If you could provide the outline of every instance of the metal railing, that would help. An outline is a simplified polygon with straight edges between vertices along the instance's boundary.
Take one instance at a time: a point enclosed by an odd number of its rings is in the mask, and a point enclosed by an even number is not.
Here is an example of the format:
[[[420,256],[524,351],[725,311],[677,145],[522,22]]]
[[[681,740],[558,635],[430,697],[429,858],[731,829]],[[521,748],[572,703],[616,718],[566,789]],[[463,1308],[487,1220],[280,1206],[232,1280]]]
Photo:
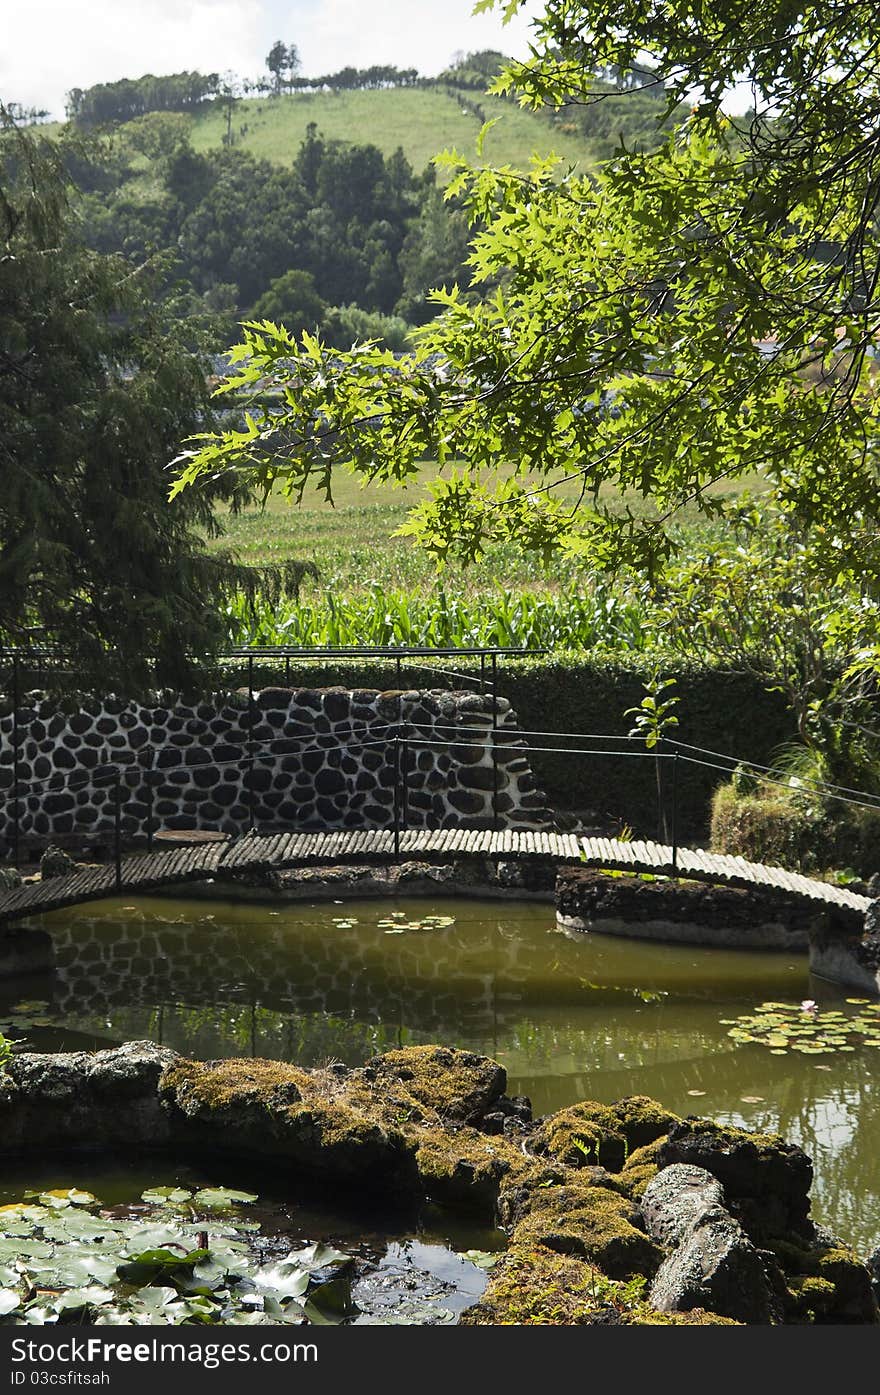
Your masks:
[[[658,815],[671,851],[671,869],[677,870],[679,845],[679,765],[707,763],[699,756],[676,749],[647,750],[636,746],[636,739],[592,733],[534,733],[511,726],[437,722],[428,736],[405,720],[382,723],[363,723],[363,731],[322,751],[362,752],[367,749],[384,750],[386,767],[392,771],[390,821],[395,859],[400,857],[400,834],[410,828],[412,777],[417,768],[417,752],[469,749],[487,753],[492,767],[492,828],[500,825],[498,766],[500,753],[513,750],[520,758],[550,752],[573,758],[635,759],[652,761],[669,771]],[[6,803],[7,822],[12,824],[14,861],[19,847],[22,801],[29,791],[73,790],[111,785],[113,852],[117,886],[121,887],[122,834],[145,839],[148,852],[154,851],[154,835],[161,825],[155,813],[156,792],[167,780],[167,771],[156,767],[155,751],[129,750],[72,779],[58,771],[46,779],[23,782],[15,778]],[[254,773],[261,764],[275,763],[303,748],[314,749],[314,737],[279,736],[257,748],[251,743],[239,758],[173,768],[241,771],[242,797],[249,809],[240,831],[260,831],[259,794]],[[136,793],[142,792],[147,814],[138,822],[126,810],[125,790],[133,786]],[[716,767],[729,773],[739,762],[725,755]],[[110,831],[106,824],[81,830],[96,836]],[[525,739],[530,736],[541,737],[541,744]],[[547,744],[550,739],[569,744]]]

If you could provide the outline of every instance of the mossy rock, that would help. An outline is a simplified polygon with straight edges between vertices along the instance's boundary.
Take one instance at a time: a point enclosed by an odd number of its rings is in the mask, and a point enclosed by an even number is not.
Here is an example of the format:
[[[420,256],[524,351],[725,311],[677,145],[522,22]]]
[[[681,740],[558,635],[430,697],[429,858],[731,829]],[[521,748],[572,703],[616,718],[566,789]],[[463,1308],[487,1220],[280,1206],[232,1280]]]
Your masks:
[[[534,1161],[523,1171],[513,1172],[500,1191],[497,1204],[497,1220],[504,1227],[512,1229],[531,1212],[533,1196],[550,1188],[576,1187],[582,1190],[591,1187],[605,1188],[623,1196],[627,1195],[621,1177],[595,1165],[574,1170],[552,1161]]]
[[[832,1281],[816,1276],[800,1276],[791,1280],[788,1286],[788,1299],[786,1317],[789,1323],[812,1323],[826,1321],[828,1316],[833,1310],[836,1298],[836,1290]]]
[[[403,1084],[410,1095],[422,1105],[434,1110],[445,1120],[476,1124],[506,1090],[506,1072],[498,1063],[486,1057],[448,1047],[431,1045],[410,1047],[386,1053],[369,1061],[361,1073],[364,1078],[373,1081],[378,1094],[388,1084]]]
[[[787,1286],[786,1320],[825,1323],[877,1323],[880,1319],[874,1295],[870,1272],[848,1247],[841,1243],[821,1244],[798,1243],[787,1237],[774,1237],[770,1245],[785,1275]]]
[[[160,1094],[167,1100],[172,1100],[190,1119],[211,1117],[218,1122],[224,1122],[224,1116],[233,1115],[231,1122],[238,1122],[244,1114],[258,1108],[261,1119],[269,1112],[281,1107],[297,1104],[314,1090],[309,1074],[301,1068],[282,1062],[257,1059],[200,1062],[183,1059],[164,1070],[159,1083]]]
[[[217,1062],[177,1061],[163,1073],[159,1083],[160,1097],[184,1137],[214,1138],[219,1149],[288,1158],[293,1166],[311,1175],[351,1182],[369,1190],[396,1193],[402,1186],[414,1193],[419,1189],[413,1149],[401,1132],[366,1111],[355,1108],[345,1099],[344,1085],[329,1072],[309,1072],[282,1062],[234,1059]]]
[[[837,1323],[878,1323],[878,1311],[869,1271],[846,1246],[832,1246],[819,1251],[816,1263],[816,1277],[832,1284],[835,1291],[834,1303],[828,1312],[827,1321]]]
[[[644,1298],[645,1282],[641,1279],[622,1281],[613,1279],[582,1260],[550,1250],[541,1245],[515,1244],[491,1272],[487,1287],[479,1302],[461,1315],[460,1324],[466,1326],[533,1325],[550,1326],[573,1325],[730,1325],[730,1320],[698,1310],[685,1314],[665,1315],[651,1308]]]
[[[668,1134],[671,1127],[678,1122],[678,1117],[647,1097],[633,1096],[609,1105],[585,1101],[559,1111],[542,1122],[531,1136],[530,1146],[535,1155],[551,1157],[570,1167],[599,1165],[613,1172],[620,1172],[632,1152]]]
[[[651,1098],[644,1096],[628,1096],[609,1106],[618,1121],[618,1126],[626,1140],[628,1149],[628,1162],[634,1152],[666,1137],[673,1125],[681,1122],[679,1117]]]
[[[637,1149],[629,1155],[619,1175],[619,1181],[626,1195],[635,1200],[639,1200],[650,1182],[657,1174],[660,1169],[659,1156],[664,1139],[660,1138]]]
[[[452,1133],[437,1128],[428,1131],[417,1146],[416,1162],[422,1187],[429,1198],[440,1205],[465,1208],[482,1214],[494,1221],[500,1189],[505,1181],[529,1166],[519,1147],[500,1136],[488,1137],[473,1129],[461,1128]]]
[[[653,1276],[665,1256],[663,1250],[637,1227],[640,1219],[637,1207],[626,1198],[606,1188],[575,1185],[539,1188],[531,1192],[528,1211],[515,1227],[512,1238],[516,1244],[540,1245],[559,1253],[579,1256],[600,1268],[609,1277],[623,1279],[638,1275]]]
[[[753,1133],[704,1119],[690,1117],[673,1125],[666,1140],[659,1146],[658,1159],[661,1166],[683,1163],[705,1168],[723,1184],[727,1198],[750,1236],[757,1242],[774,1232],[783,1233],[806,1224],[810,1206],[809,1195],[813,1174],[812,1161],[798,1146],[787,1143],[780,1135]]]
[[[627,1158],[627,1143],[616,1116],[608,1106],[592,1102],[582,1102],[553,1114],[542,1121],[529,1137],[529,1148],[535,1156],[550,1158],[570,1168],[581,1168],[591,1165],[598,1165],[614,1172],[619,1172]]]

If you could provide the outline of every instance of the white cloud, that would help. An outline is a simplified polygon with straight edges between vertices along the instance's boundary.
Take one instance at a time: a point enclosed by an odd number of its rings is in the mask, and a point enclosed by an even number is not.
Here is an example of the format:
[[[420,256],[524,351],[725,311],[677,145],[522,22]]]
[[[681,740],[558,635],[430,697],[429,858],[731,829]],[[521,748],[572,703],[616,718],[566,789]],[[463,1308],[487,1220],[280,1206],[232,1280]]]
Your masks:
[[[111,0],[30,0],[8,8],[4,22],[4,43],[0,58],[0,97],[46,108],[60,117],[66,91],[149,72],[159,74],[185,70],[257,72],[262,65],[262,46],[258,36],[263,7],[261,0]]]
[[[332,71],[350,63],[360,66],[383,62],[416,67],[428,76],[446,68],[455,52],[494,48],[523,57],[527,51],[528,19],[522,14],[505,27],[499,13],[474,16],[472,0],[383,0],[375,7],[362,0],[318,0],[303,35],[290,34],[301,50],[304,72]],[[288,7],[294,21],[296,5]]]
[[[247,77],[261,73],[266,52],[275,37],[298,45],[306,74],[383,62],[434,74],[446,66],[455,52],[493,47],[518,56],[526,53],[529,22],[522,14],[505,28],[497,14],[472,16],[472,0],[381,0],[375,5],[363,0],[28,0],[16,5],[7,0],[4,17],[4,41],[0,57],[0,98],[43,107],[60,117],[66,91],[124,77],[197,69],[204,72],[232,70]],[[538,13],[540,0],[529,0],[528,12]]]

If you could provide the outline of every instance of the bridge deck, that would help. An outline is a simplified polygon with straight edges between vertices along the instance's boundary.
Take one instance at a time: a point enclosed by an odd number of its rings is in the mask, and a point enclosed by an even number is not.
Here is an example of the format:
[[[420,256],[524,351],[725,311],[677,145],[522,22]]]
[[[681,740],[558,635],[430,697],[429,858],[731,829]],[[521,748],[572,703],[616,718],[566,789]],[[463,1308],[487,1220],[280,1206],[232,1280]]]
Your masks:
[[[871,899],[800,874],[730,856],[686,848],[677,849],[677,868],[673,868],[671,847],[651,842],[579,837],[575,835],[512,830],[490,831],[448,829],[401,831],[399,838],[400,857],[440,860],[472,855],[506,860],[543,860],[615,870],[672,875],[740,887],[775,889],[794,898],[865,911]],[[395,860],[394,832],[356,830],[320,833],[249,833],[234,842],[136,855],[122,861],[122,892],[152,892],[159,887],[237,872],[288,868],[326,863],[383,862]],[[61,877],[29,884],[0,896],[0,924],[86,901],[117,895],[114,866],[99,866]]]

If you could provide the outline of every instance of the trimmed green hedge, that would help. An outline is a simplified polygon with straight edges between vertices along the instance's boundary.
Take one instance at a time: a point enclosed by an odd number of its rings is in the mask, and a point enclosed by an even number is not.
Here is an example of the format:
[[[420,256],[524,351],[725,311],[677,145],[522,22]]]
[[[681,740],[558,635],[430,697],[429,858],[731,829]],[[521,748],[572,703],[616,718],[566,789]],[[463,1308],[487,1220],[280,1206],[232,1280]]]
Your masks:
[[[511,701],[523,730],[627,735],[633,721],[623,713],[640,702],[652,663],[643,655],[607,656],[590,655],[498,660],[498,693]],[[671,662],[663,667],[664,676],[676,677],[678,727],[671,732],[677,740],[766,765],[775,746],[794,738],[794,725],[782,696],[766,691],[751,675]],[[636,832],[654,838],[658,830],[654,761],[647,758],[555,755],[535,752],[531,758],[540,784],[555,809],[586,811],[631,823]],[[399,685],[394,661],[290,662],[289,675],[283,660],[254,665],[254,685],[331,686],[376,688],[473,687],[441,669],[479,678],[478,659],[441,660],[428,669],[403,661]],[[712,795],[723,773],[679,760],[678,771],[678,836],[706,836]],[[223,678],[232,687],[248,683],[247,662],[224,666]],[[667,791],[671,784],[671,762],[663,763]],[[640,743],[633,743],[633,751],[644,751]]]

